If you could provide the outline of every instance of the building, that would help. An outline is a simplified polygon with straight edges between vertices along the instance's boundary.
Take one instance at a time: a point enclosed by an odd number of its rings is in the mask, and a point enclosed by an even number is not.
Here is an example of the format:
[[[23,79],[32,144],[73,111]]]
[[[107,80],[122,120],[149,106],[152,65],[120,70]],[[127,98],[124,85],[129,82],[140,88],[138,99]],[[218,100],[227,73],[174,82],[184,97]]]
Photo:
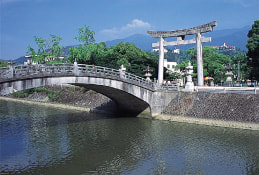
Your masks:
[[[27,60],[28,61],[24,62],[24,65],[34,65],[39,63],[37,62],[32,61],[32,57],[34,56],[31,55],[26,55],[25,58],[26,56]],[[53,61],[58,59],[59,60],[64,60],[65,57],[46,57],[45,60],[45,62]],[[34,55],[36,57],[39,55]]]
[[[178,62],[171,62],[166,59],[164,59],[164,67],[168,69],[171,73],[176,73],[174,72],[180,73],[180,69],[176,69],[177,63]]]
[[[180,49],[175,48],[172,52],[178,54],[180,54]]]
[[[216,48],[218,50],[230,50],[228,51],[232,50],[236,50],[236,47],[234,46],[229,46],[225,44],[227,43],[223,43],[223,45],[213,45],[210,47]]]
[[[156,49],[152,49],[152,52],[159,52],[159,48],[154,48]],[[166,49],[164,49],[164,53],[167,53],[169,51]]]

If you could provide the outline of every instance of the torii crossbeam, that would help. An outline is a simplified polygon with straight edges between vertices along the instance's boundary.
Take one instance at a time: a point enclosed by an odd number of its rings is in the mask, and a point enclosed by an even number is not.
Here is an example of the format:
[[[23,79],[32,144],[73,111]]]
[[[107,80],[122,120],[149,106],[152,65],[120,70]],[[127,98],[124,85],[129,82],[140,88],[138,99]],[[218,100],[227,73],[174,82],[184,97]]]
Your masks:
[[[213,21],[213,22],[195,27],[187,29],[171,31],[147,31],[148,35],[149,33],[152,38],[160,38],[160,41],[157,43],[152,43],[152,47],[159,47],[159,64],[158,79],[158,83],[161,84],[163,83],[163,76],[164,64],[163,66],[164,58],[164,46],[170,46],[179,45],[192,44],[196,43],[197,45],[197,70],[198,82],[198,86],[204,86],[203,71],[202,49],[202,42],[211,42],[211,37],[201,37],[201,34],[204,33],[213,31],[213,27],[217,26],[217,21]],[[163,39],[168,37],[177,37],[177,41],[167,42]],[[184,40],[186,35],[196,35],[196,37],[192,39],[188,40]]]

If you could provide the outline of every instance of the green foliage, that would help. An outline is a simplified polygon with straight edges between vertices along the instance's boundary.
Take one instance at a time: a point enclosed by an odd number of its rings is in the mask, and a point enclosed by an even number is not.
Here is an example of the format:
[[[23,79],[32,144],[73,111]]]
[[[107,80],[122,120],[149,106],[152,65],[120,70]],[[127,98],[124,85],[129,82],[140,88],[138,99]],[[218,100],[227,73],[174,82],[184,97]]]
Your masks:
[[[36,87],[38,88],[34,88],[21,91],[16,92],[12,94],[13,97],[20,98],[25,98],[29,96],[29,95],[34,93],[35,92],[45,92],[47,95],[50,101],[55,102],[60,102],[61,100],[59,96],[59,95],[62,91],[62,89],[60,90],[52,90],[45,87]]]
[[[8,62],[3,60],[0,60],[0,67],[7,67],[8,66]]]
[[[157,76],[157,66],[158,62],[156,56],[150,53],[143,51],[131,43],[122,43],[122,42],[113,47],[106,47],[105,43],[94,43],[90,44],[86,47],[80,46],[76,48],[70,48],[71,53],[68,57],[68,60],[73,63],[76,57],[77,62],[81,64],[91,64],[99,66],[109,67],[110,68],[119,69],[122,64],[126,67],[127,71],[136,75],[143,77],[145,73],[142,71],[148,66],[154,71],[153,74]]]
[[[224,55],[217,52],[216,53],[216,49],[213,48],[208,46],[205,46],[203,49],[203,69],[204,77],[209,76],[214,78],[216,83],[221,81],[223,76],[225,76],[226,69],[225,68],[231,61],[230,57],[228,55]],[[197,66],[196,49],[195,47],[188,49],[187,53],[190,57],[191,58],[194,69],[194,73],[193,76],[196,77],[197,75]]]
[[[45,39],[35,36],[34,37],[35,42],[37,46],[37,51],[29,45],[27,48],[27,50],[26,54],[32,56],[32,61],[40,63],[44,63],[50,61],[56,60],[57,61],[62,61],[58,59],[63,55],[62,49],[65,47],[59,45],[59,44],[62,39],[61,37],[54,35],[50,35],[50,37],[49,39]]]
[[[232,71],[237,80],[239,79],[240,80],[245,80],[249,79],[250,74],[251,70],[251,68],[252,67],[248,66],[248,61],[247,56],[245,52],[241,52],[239,53],[231,56],[231,64],[233,68],[233,70]],[[239,76],[241,77],[238,77],[238,69],[240,74]]]
[[[90,44],[95,43],[95,37],[94,39],[95,32],[90,30],[90,27],[85,25],[84,27],[80,28],[79,28],[78,32],[78,36],[74,38],[77,40],[84,43],[85,48],[86,47]]]
[[[250,79],[257,80],[259,81],[259,20],[256,20],[252,26],[252,28],[253,29],[249,30],[247,37],[248,36],[247,44],[246,46],[248,49],[248,54],[247,54],[249,61],[249,65],[251,66],[251,70]]]
[[[63,91],[61,90],[54,91],[52,90],[48,90],[47,92],[49,100],[53,102],[60,102],[61,100],[59,94]]]

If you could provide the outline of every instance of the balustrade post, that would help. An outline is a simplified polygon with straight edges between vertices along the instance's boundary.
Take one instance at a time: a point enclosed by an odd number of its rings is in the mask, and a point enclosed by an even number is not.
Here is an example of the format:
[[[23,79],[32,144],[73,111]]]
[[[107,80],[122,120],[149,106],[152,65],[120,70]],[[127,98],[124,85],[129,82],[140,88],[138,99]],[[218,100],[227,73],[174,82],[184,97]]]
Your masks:
[[[125,79],[125,75],[126,69],[122,64],[119,70],[120,74],[120,78],[123,79]]]
[[[8,67],[10,69],[8,70],[9,72],[8,78],[13,78],[14,76],[14,67],[12,63],[9,63]]]
[[[74,62],[73,69],[73,73],[75,76],[79,76],[79,73],[78,66],[77,62]]]

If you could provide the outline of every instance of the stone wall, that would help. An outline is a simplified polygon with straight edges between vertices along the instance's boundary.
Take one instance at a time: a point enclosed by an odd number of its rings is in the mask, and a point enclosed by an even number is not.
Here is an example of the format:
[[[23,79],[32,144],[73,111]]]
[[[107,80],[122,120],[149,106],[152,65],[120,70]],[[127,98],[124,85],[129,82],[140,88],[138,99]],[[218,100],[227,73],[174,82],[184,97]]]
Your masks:
[[[246,122],[259,123],[259,95],[251,94],[222,93],[194,92],[193,93],[187,92],[179,92],[177,96],[171,101],[165,109],[162,114],[177,116],[181,116],[195,118],[212,119],[216,120],[231,121]]]

